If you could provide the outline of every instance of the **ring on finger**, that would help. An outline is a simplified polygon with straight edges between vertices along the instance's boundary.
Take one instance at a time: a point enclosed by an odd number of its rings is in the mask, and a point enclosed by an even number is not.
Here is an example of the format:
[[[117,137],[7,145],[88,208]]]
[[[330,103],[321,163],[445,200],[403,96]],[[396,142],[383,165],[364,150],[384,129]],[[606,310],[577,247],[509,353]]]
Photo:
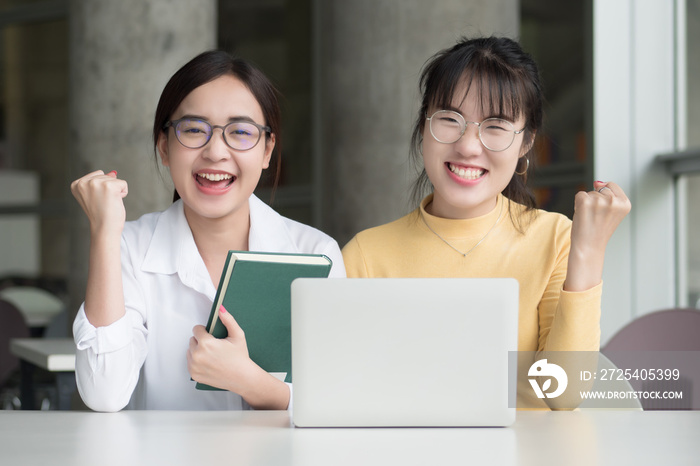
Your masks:
[[[611,191],[612,193],[612,189],[606,186],[603,187],[597,190],[600,193],[604,192],[602,191],[606,189],[607,189]]]

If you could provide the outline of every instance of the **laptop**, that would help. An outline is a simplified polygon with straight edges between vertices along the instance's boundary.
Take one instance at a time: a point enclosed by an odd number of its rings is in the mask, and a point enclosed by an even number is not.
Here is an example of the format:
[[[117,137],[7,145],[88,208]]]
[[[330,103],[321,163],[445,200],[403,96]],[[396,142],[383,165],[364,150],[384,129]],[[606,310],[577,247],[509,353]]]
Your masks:
[[[508,352],[517,350],[518,307],[519,287],[515,278],[407,278],[327,279],[299,278],[291,284],[293,401],[292,421],[299,427],[446,427],[509,426],[515,421],[515,392],[516,377],[508,378]]]

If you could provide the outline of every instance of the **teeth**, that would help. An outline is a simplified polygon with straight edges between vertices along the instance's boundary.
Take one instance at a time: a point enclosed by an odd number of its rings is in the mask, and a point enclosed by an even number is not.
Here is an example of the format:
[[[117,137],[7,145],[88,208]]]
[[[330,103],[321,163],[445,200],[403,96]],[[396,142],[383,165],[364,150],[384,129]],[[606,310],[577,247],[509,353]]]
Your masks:
[[[197,176],[204,178],[211,181],[218,181],[227,180],[232,178],[232,175],[228,174],[218,174],[202,173],[198,173]]]
[[[449,163],[449,169],[454,173],[460,177],[464,179],[472,180],[477,179],[483,175],[485,171],[484,169],[466,168],[460,168],[453,165]]]

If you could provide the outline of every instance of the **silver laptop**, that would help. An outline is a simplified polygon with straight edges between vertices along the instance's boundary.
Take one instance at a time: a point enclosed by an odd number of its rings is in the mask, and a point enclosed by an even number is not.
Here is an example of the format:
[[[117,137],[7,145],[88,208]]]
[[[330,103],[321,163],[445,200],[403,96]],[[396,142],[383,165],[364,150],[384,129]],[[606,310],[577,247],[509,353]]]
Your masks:
[[[297,279],[292,284],[292,349],[293,423],[299,427],[477,426],[508,426],[515,421],[515,400],[508,399],[515,394],[515,377],[508,378],[508,351],[517,351],[518,303],[519,288],[516,279],[404,278],[380,278],[376,279]]]

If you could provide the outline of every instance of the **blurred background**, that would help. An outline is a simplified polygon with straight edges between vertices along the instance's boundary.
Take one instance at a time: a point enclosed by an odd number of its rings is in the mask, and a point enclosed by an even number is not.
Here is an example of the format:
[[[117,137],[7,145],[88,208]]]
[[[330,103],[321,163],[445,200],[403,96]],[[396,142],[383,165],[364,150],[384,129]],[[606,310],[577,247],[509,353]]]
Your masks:
[[[436,51],[452,45],[459,36],[502,35],[518,38],[540,65],[546,88],[546,122],[536,149],[536,163],[529,180],[541,207],[572,216],[575,191],[591,188],[594,179],[619,182],[632,200],[633,210],[608,246],[602,321],[603,342],[631,320],[661,308],[696,306],[700,297],[700,55],[700,0],[648,0],[644,1],[558,0],[233,0],[0,0],[0,292],[23,286],[37,287],[58,300],[31,305],[54,309],[43,333],[69,336],[70,323],[84,295],[89,237],[86,219],[69,192],[69,182],[95,169],[115,170],[130,184],[126,204],[128,221],[168,206],[173,196],[167,173],[156,164],[150,135],[155,107],[163,86],[174,71],[203,49],[221,48],[254,62],[275,82],[284,96],[282,181],[273,206],[284,215],[318,227],[345,244],[357,231],[395,219],[413,209],[407,194],[416,171],[407,158],[410,133],[418,106],[417,81],[422,64]],[[270,184],[262,182],[257,193],[265,201],[270,200]]]

